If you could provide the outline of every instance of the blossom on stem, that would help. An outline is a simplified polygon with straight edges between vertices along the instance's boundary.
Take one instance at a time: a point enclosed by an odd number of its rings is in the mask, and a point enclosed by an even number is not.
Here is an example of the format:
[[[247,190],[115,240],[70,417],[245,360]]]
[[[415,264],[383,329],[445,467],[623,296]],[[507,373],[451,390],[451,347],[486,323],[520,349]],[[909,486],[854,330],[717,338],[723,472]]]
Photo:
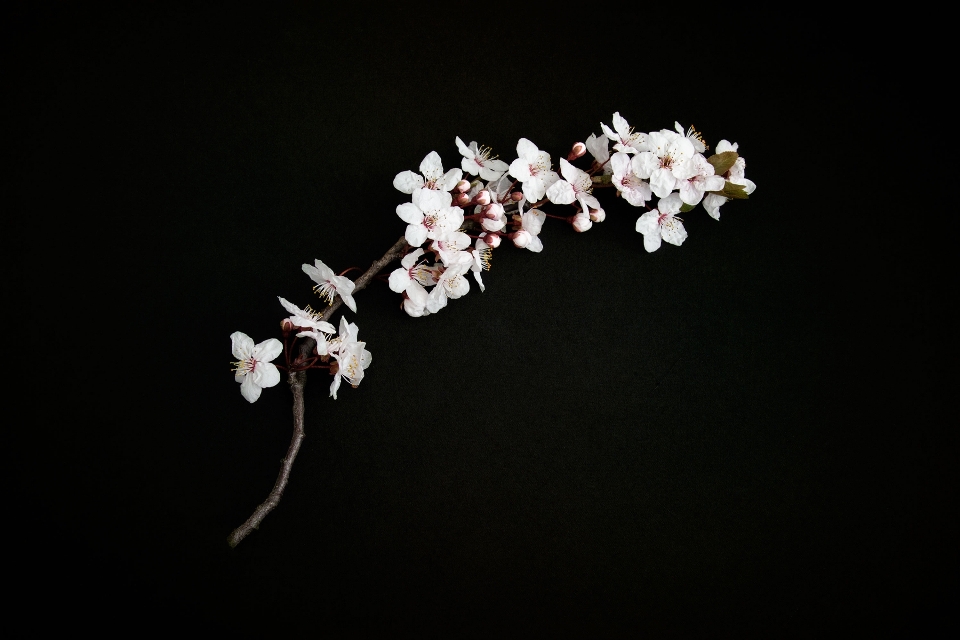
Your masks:
[[[691,143],[695,151],[699,153],[704,153],[708,148],[703,139],[701,133],[697,131],[692,125],[685,132],[679,122],[675,122],[675,130],[681,135],[685,136]]]
[[[648,150],[647,141],[647,137],[644,133],[638,132],[634,132],[625,119],[617,111],[613,115],[613,121],[615,132],[601,122],[601,127],[607,138],[615,142],[614,149],[623,153],[632,154]]]
[[[449,231],[457,231],[464,222],[463,211],[459,207],[451,206],[452,196],[449,192],[424,189],[419,189],[412,194],[412,202],[398,205],[396,209],[397,215],[408,224],[405,234],[405,240],[413,247],[420,247],[426,239],[436,239],[438,234]]]
[[[484,180],[497,180],[502,177],[509,167],[505,162],[494,157],[490,157],[491,148],[478,146],[477,142],[472,141],[469,146],[465,145],[460,138],[456,136],[456,144],[462,156],[461,165],[463,171],[473,175],[477,175]]]
[[[462,276],[471,268],[472,261],[468,262],[457,262],[446,268],[440,277],[438,283],[429,293],[426,308],[430,313],[436,313],[441,309],[446,306],[448,298],[455,299],[461,297],[469,292],[469,281]]]
[[[542,199],[547,189],[560,179],[559,175],[551,169],[551,159],[549,154],[538,149],[535,144],[525,138],[520,138],[517,145],[518,158],[512,162],[509,168],[509,173],[522,183],[522,190],[524,195],[531,203],[535,203]]]
[[[444,173],[440,156],[436,151],[431,151],[420,164],[421,175],[408,170],[397,174],[393,183],[395,188],[404,193],[411,194],[422,188],[449,192],[456,187],[462,177],[462,171],[458,169],[451,169]]]
[[[280,381],[280,375],[276,366],[271,363],[283,350],[283,345],[279,340],[272,338],[255,345],[252,339],[244,333],[238,331],[231,334],[232,348],[232,355],[238,360],[233,362],[236,382],[241,384],[241,393],[248,402],[253,403],[259,398],[262,388],[275,386]]]
[[[555,204],[571,204],[576,200],[580,203],[581,210],[589,214],[590,208],[597,209],[602,209],[600,203],[592,193],[592,180],[588,174],[561,158],[560,162],[561,172],[564,178],[555,182],[547,191],[547,198]]]
[[[330,389],[330,395],[336,400],[342,377],[346,379],[355,388],[363,378],[365,369],[369,367],[372,361],[372,354],[364,348],[366,343],[357,341],[358,333],[358,328],[356,324],[347,322],[345,317],[341,317],[339,336],[328,343],[328,352],[333,355],[337,362],[337,366]]]
[[[636,224],[636,231],[642,233],[644,237],[644,247],[649,253],[657,250],[661,245],[661,240],[680,247],[687,235],[680,218],[675,217],[683,203],[678,193],[673,193],[659,201],[658,207],[640,216]]]
[[[625,200],[634,206],[642,206],[652,198],[652,192],[649,183],[641,179],[638,174],[639,156],[631,156],[619,151],[611,157],[609,165],[612,169],[612,182]]]
[[[313,289],[318,296],[327,301],[328,305],[332,304],[336,295],[340,296],[345,304],[354,312],[356,312],[356,305],[352,294],[356,284],[347,277],[337,275],[319,259],[315,259],[315,267],[308,264],[302,264],[302,269],[316,284]]]
[[[639,162],[635,167],[639,177],[650,180],[650,185],[655,195],[659,198],[667,197],[677,186],[679,181],[687,177],[684,171],[687,167],[684,163],[695,154],[694,148],[690,140],[673,131],[667,130],[662,130],[658,132],[650,132],[647,143],[650,151],[644,151],[639,154]]]
[[[697,205],[703,199],[705,192],[715,191],[723,189],[724,179],[720,176],[715,175],[714,167],[701,154],[697,153],[693,157],[686,161],[687,166],[682,171],[687,177],[679,181],[679,194],[684,203],[690,205]]]
[[[289,319],[295,326],[305,330],[297,333],[297,337],[310,337],[316,341],[317,355],[327,355],[327,336],[336,333],[335,326],[319,319],[320,315],[312,310],[309,306],[305,309],[301,309],[278,295],[279,300],[286,310],[292,314]]]

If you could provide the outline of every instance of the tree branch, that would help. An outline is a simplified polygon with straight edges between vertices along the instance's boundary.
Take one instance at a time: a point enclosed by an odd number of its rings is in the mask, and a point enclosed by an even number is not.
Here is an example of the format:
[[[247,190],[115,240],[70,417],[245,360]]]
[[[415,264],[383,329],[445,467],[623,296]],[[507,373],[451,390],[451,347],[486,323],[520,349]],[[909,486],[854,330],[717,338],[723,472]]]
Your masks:
[[[286,455],[282,460],[280,473],[273,488],[265,501],[259,505],[245,522],[231,533],[227,540],[229,546],[233,548],[259,526],[261,522],[278,504],[289,479],[293,464],[305,436],[303,391],[306,381],[306,371],[290,371],[287,378],[293,395],[293,409],[294,425],[292,438]],[[381,271],[392,261],[402,257],[409,245],[402,236],[381,258],[373,263],[368,270],[355,281],[354,293],[362,289]],[[312,338],[306,338],[300,347],[300,359],[307,359],[311,357],[315,342]],[[326,322],[342,304],[342,298],[338,297],[320,317]]]

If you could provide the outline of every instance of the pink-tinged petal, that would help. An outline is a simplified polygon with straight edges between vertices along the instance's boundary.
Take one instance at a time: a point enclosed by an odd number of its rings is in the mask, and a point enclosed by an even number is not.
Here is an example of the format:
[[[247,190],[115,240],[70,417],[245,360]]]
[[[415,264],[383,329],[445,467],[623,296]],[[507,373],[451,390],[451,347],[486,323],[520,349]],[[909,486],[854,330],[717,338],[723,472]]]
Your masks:
[[[271,338],[256,345],[253,349],[252,354],[255,359],[261,362],[270,362],[279,356],[283,350],[283,344],[275,338]]]
[[[405,268],[399,268],[390,273],[388,283],[390,289],[396,293],[400,293],[404,291],[411,280],[408,269],[409,267]]]
[[[458,136],[455,139],[457,147],[461,155],[468,159],[473,159],[475,156],[474,152],[466,146]]]
[[[641,215],[636,222],[636,231],[646,235],[655,233],[659,234],[658,228],[659,226],[659,211],[655,210],[651,210]]]
[[[512,240],[515,246],[519,248],[525,248],[529,243],[532,237],[529,232],[524,230],[520,230],[513,236]]]
[[[644,247],[647,252],[652,252],[657,250],[661,245],[661,238],[659,233],[655,232],[656,233],[644,234]]]
[[[652,198],[652,191],[648,183],[644,182],[641,182],[628,191],[624,192],[623,196],[632,206],[644,206],[644,204]]]
[[[482,168],[473,158],[462,158],[461,163],[462,170],[466,173],[473,175],[478,175],[482,172]]]
[[[242,396],[249,402],[252,403],[256,401],[261,395],[261,388],[254,380],[254,376],[250,375],[246,375],[243,380],[240,388]]]
[[[421,163],[419,168],[421,173],[428,180],[435,180],[443,174],[442,162],[439,154],[435,151],[430,151]]]
[[[546,192],[546,197],[555,204],[571,204],[576,198],[576,194],[570,183],[564,180],[556,181]]]
[[[423,212],[414,203],[404,203],[397,206],[396,209],[397,215],[405,222],[409,224],[420,224],[424,217]]]
[[[546,188],[542,179],[537,176],[532,176],[524,182],[522,188],[525,197],[532,202],[537,202],[543,198]]]
[[[427,238],[428,234],[427,229],[421,225],[409,224],[406,229],[405,234],[405,238],[409,245],[415,247],[422,245]]]
[[[518,156],[519,158],[533,162],[539,151],[538,147],[531,141],[525,138],[520,138],[516,147]]]
[[[276,366],[268,362],[261,362],[257,364],[257,371],[260,375],[258,382],[259,385],[264,388],[269,388],[277,385],[281,378],[280,372]]]
[[[252,339],[242,332],[236,331],[230,335],[232,346],[232,355],[239,360],[244,360],[250,357],[254,347],[254,343]]]
[[[661,226],[661,235],[664,242],[672,244],[679,247],[687,237],[687,233],[681,221],[675,218],[669,218],[664,220]]]
[[[423,187],[424,183],[423,177],[411,171],[405,171],[398,174],[395,178],[393,184],[396,189],[407,194],[411,194],[417,189]]]
[[[510,175],[524,183],[530,179],[531,175],[528,161],[522,158],[518,158],[511,163],[509,167],[509,171]]]

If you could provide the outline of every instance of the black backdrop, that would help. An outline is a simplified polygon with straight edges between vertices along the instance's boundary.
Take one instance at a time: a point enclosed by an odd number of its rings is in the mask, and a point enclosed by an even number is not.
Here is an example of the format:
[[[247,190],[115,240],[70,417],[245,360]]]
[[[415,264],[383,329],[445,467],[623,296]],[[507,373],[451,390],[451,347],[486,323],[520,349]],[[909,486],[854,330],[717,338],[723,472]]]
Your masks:
[[[13,107],[14,201],[22,216],[8,237],[23,254],[18,284],[35,315],[29,330],[68,355],[55,365],[32,349],[36,427],[19,462],[23,485],[41,488],[22,524],[38,550],[21,597],[58,603],[58,622],[122,633],[148,629],[446,637],[559,635],[644,631],[671,635],[818,635],[831,629],[900,633],[952,622],[956,585],[956,428],[936,410],[947,392],[939,366],[937,285],[906,230],[861,178],[873,137],[859,128],[869,52],[833,50],[793,33],[793,16],[753,37],[655,19],[565,18],[546,28],[527,16],[500,11],[287,13],[185,12],[150,4],[122,14],[58,9],[14,13],[6,25]],[[583,235],[548,220],[542,254],[499,248],[485,283],[435,316],[412,320],[398,309],[399,297],[380,285],[358,294],[357,324],[375,360],[361,386],[327,398],[328,377],[311,374],[306,391],[307,436],[282,503],[253,535],[231,551],[225,537],[267,496],[290,438],[290,393],[283,383],[248,406],[229,372],[231,331],[278,338],[279,295],[303,306],[313,297],[299,264],[319,258],[337,270],[370,264],[404,232],[391,179],[436,149],[448,168],[459,163],[454,136],[487,144],[509,162],[521,135],[558,158],[616,112],[644,131],[694,123],[712,146],[722,137],[738,142],[758,189],[749,201],[726,204],[719,224],[700,209],[685,215],[688,241],[647,255],[633,226],[639,211],[603,192],[609,219]]]

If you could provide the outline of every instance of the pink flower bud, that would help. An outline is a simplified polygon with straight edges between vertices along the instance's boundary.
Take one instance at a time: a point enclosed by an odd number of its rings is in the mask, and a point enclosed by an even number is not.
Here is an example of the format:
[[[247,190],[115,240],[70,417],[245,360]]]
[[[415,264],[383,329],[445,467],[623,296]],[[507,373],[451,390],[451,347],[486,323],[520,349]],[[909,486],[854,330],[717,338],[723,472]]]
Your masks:
[[[501,236],[498,234],[488,234],[483,237],[483,241],[491,248],[495,248],[499,246],[501,242]]]
[[[490,193],[486,190],[482,190],[474,196],[474,201],[479,205],[486,205],[490,203]]]
[[[578,232],[584,232],[590,229],[593,224],[588,215],[578,214],[579,215],[572,216],[571,223],[574,229]]]
[[[457,183],[455,190],[458,192],[462,193],[466,192],[470,189],[471,183],[464,179]]]
[[[458,206],[465,206],[471,201],[468,195],[464,193],[459,193],[454,200],[455,204]]]
[[[523,230],[514,233],[509,236],[513,241],[515,246],[519,248],[523,248],[527,246],[530,242],[531,236],[528,231]]]
[[[591,210],[589,216],[591,221],[599,223],[604,221],[606,216],[605,212],[602,208],[597,210]]]
[[[504,212],[502,205],[494,203],[485,206],[482,211],[485,218],[493,220],[498,220]]]
[[[517,202],[521,201],[524,197],[524,195],[519,191],[513,191],[510,195],[510,197],[513,201]]]
[[[284,337],[288,337],[291,332],[295,329],[295,325],[293,323],[289,318],[286,318],[281,321],[281,327],[282,333]]]
[[[571,162],[576,159],[582,156],[586,153],[587,149],[584,143],[580,142],[576,142],[573,146],[569,154],[568,153],[567,161]]]

